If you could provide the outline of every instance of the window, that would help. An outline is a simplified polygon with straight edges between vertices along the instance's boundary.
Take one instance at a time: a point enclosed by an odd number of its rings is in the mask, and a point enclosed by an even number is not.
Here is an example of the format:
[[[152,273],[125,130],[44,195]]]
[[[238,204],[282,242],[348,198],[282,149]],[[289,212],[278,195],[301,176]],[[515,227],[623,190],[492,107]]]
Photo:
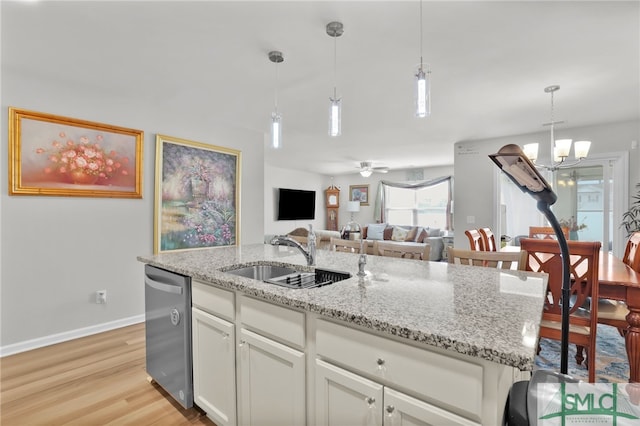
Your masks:
[[[383,181],[384,200],[383,204],[384,216],[383,222],[400,225],[424,226],[433,228],[450,229],[451,217],[451,178],[447,177],[415,185],[386,182]]]

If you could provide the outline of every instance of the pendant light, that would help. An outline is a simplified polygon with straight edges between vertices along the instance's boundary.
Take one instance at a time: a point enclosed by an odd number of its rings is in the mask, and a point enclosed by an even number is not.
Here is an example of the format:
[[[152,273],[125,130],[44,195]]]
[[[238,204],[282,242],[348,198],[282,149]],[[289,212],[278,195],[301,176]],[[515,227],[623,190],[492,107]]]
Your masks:
[[[415,84],[415,115],[420,118],[430,116],[431,112],[430,80],[430,71],[427,66],[426,72],[423,62],[423,25],[422,0],[420,0],[420,63],[416,74],[415,75],[416,79]]]
[[[278,110],[277,87],[278,89],[278,64],[284,61],[282,53],[278,51],[272,51],[268,53],[269,60],[275,64],[276,72],[276,82],[275,93],[274,110],[271,116],[271,147],[274,149],[278,149],[282,148],[282,124],[281,120],[282,118]]]
[[[545,165],[536,163],[538,155],[538,143],[533,143],[524,145],[523,150],[526,156],[534,163],[537,168],[546,169],[549,171],[555,171],[564,168],[573,167],[587,157],[591,143],[590,141],[575,141],[574,148],[575,161],[571,162],[566,161],[569,156],[572,144],[572,139],[561,139],[555,140],[554,131],[554,125],[564,123],[564,121],[554,121],[554,93],[560,89],[560,85],[553,85],[545,88],[545,93],[550,93],[551,101],[551,111],[550,122],[543,125],[550,125],[550,165]]]
[[[334,80],[333,97],[330,97],[329,120],[329,135],[332,137],[336,137],[341,135],[341,115],[342,105],[341,98],[337,97],[336,79],[337,71],[336,73],[337,53],[337,38],[343,34],[343,24],[339,22],[330,22],[326,27],[326,32],[329,36],[334,38]]]

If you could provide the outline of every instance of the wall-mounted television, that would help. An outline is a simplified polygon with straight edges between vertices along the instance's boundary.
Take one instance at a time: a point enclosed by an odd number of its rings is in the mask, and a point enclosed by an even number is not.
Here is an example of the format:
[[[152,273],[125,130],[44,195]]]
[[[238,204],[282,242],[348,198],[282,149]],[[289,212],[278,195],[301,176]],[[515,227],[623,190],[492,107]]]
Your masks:
[[[278,205],[277,220],[292,220],[315,219],[315,205],[316,195],[315,191],[280,188],[278,190]]]

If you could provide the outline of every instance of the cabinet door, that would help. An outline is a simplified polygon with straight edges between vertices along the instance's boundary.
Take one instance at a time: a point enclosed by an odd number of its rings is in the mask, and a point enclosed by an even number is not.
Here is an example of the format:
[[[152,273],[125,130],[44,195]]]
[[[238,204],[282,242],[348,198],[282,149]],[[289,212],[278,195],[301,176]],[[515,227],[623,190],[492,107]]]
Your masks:
[[[441,425],[480,426],[479,424],[437,407],[389,388],[385,386],[384,393],[384,405],[383,409],[384,421],[385,426],[414,426]]]
[[[238,354],[239,362],[238,375],[239,384],[238,405],[239,423],[245,425],[302,425],[306,423],[305,384],[305,354],[301,352],[245,329],[241,329]]]
[[[234,324],[193,307],[192,313],[194,400],[196,404],[206,412],[208,416],[219,426],[236,424],[236,390],[235,367],[235,347]]]
[[[382,425],[383,386],[379,384],[320,360],[316,360],[316,425],[333,425],[337,426],[348,425],[359,426]]]

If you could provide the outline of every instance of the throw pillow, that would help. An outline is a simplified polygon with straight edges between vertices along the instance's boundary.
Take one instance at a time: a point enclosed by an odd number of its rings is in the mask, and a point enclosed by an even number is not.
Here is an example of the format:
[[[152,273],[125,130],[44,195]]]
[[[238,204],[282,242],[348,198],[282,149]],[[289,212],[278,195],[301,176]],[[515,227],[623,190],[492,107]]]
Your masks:
[[[404,241],[411,242],[415,242],[416,238],[418,235],[419,227],[412,227],[410,231],[408,232]]]
[[[362,239],[367,239],[367,237],[368,233],[367,235],[368,228],[367,226],[363,226],[362,229]]]
[[[394,227],[389,225],[388,224],[384,230],[383,237],[384,240],[391,240],[393,232]]]
[[[429,234],[426,229],[422,229],[422,230],[416,239],[416,242],[421,243],[423,243],[425,239],[429,237]]]
[[[407,230],[399,227],[393,227],[392,236],[391,235],[391,240],[404,242],[406,239],[408,232]]]
[[[386,224],[382,223],[384,224],[369,224],[367,227],[367,239],[372,240],[383,240],[385,228],[386,228]]]

